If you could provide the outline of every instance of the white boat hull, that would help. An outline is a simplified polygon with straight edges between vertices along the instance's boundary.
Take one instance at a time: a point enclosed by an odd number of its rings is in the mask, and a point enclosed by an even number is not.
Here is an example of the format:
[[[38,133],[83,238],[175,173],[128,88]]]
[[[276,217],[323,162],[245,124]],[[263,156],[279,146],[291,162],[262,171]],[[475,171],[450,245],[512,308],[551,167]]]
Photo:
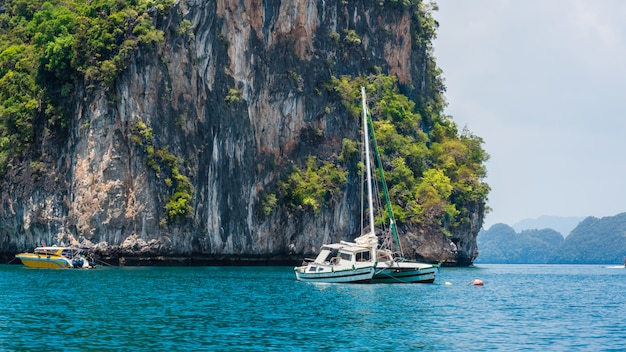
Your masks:
[[[315,282],[338,283],[369,283],[374,276],[375,270],[373,266],[364,267],[352,269],[335,271],[328,270],[324,271],[315,271],[315,272],[307,270],[308,266],[301,267],[296,267],[295,270],[297,280],[305,282]]]
[[[380,262],[375,265],[353,269],[341,270],[335,270],[330,266],[317,264],[312,264],[295,268],[296,277],[298,281],[313,282],[342,283],[368,283],[372,284],[381,283],[434,283],[440,266],[414,262]]]

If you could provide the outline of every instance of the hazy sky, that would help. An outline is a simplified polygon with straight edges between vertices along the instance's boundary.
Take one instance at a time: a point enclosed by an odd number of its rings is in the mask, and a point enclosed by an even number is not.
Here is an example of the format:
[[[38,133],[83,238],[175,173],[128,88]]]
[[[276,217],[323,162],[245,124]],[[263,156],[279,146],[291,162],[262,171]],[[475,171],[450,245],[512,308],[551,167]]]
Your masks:
[[[439,11],[432,14],[439,23],[438,37],[434,44],[434,56],[444,73],[448,106],[446,111],[461,129],[465,127],[485,140],[484,147],[490,155],[487,181],[492,188],[488,204],[493,210],[486,216],[485,227],[501,222],[509,225],[527,218],[537,218],[542,215],[565,216],[611,216],[626,211],[626,0],[471,0],[438,0]]]

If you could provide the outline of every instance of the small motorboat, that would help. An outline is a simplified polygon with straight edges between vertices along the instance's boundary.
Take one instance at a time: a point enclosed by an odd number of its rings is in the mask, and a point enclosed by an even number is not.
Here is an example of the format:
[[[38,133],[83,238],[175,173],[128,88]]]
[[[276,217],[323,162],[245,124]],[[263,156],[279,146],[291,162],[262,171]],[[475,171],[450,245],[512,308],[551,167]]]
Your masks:
[[[84,248],[70,247],[62,247],[52,246],[50,247],[39,247],[35,248],[34,253],[21,253],[16,255],[16,258],[20,259],[25,266],[32,268],[47,268],[54,269],[77,268],[94,268],[94,262],[88,255],[88,250]]]

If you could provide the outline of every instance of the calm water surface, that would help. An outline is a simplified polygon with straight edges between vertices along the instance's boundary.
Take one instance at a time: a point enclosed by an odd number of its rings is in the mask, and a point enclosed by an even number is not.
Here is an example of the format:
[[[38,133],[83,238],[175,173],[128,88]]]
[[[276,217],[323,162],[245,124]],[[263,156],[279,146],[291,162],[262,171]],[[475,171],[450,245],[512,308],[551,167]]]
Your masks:
[[[471,268],[442,268],[436,283],[431,285],[371,285],[315,284],[297,282],[290,267],[144,267],[98,268],[90,271],[30,269],[17,265],[0,265],[0,351],[29,350],[64,351],[267,350],[306,350],[483,351],[487,350],[626,351],[626,270],[623,266],[565,265],[481,265]],[[477,277],[485,283],[482,287],[467,285]]]

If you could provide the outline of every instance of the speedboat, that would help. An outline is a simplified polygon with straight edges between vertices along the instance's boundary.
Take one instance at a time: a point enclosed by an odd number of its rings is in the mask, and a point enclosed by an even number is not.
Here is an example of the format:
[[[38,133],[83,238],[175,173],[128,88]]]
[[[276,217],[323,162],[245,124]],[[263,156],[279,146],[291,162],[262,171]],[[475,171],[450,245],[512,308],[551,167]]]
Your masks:
[[[53,269],[76,268],[93,268],[94,264],[85,248],[48,246],[50,247],[39,247],[35,248],[34,253],[21,253],[16,255],[16,258],[19,258],[26,267],[35,268],[48,268]]]

